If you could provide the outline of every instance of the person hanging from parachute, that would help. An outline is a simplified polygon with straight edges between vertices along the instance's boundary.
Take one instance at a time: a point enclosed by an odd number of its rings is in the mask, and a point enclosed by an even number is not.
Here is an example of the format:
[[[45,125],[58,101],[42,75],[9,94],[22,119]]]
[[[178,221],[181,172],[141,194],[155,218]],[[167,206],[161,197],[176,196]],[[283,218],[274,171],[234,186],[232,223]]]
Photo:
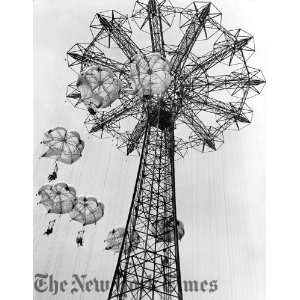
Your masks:
[[[48,236],[53,233],[53,228],[56,221],[55,219],[51,221],[49,221],[48,226],[46,230],[43,234],[43,235],[47,235]]]
[[[80,230],[82,231],[79,231],[77,235],[76,240],[77,247],[82,246],[83,246],[83,237],[85,230]]]
[[[82,226],[86,226],[92,224],[96,224],[103,217],[104,213],[104,204],[100,202],[98,202],[96,198],[92,197],[89,197],[81,196],[76,198],[75,204],[73,208],[69,213],[70,219],[76,221],[82,224]],[[83,246],[83,236],[85,232],[85,230],[80,230],[76,238],[76,242],[77,246]]]
[[[51,181],[56,180],[57,178],[58,166],[56,161],[55,160],[55,164],[54,168],[53,173],[49,174],[48,176],[48,180]]]
[[[38,191],[37,195],[41,197],[41,199],[38,203],[38,205],[41,204],[45,207],[48,214],[53,214],[61,216],[61,215],[69,213],[73,208],[75,204],[76,200],[76,192],[73,187],[69,186],[65,183],[58,183],[54,185],[48,184],[41,187]],[[49,235],[53,233],[54,224],[56,220],[50,221],[44,235]]]
[[[84,141],[82,141],[78,132],[74,131],[68,132],[65,128],[61,127],[57,127],[49,130],[44,134],[44,138],[41,144],[45,144],[48,148],[46,152],[40,156],[43,158],[50,158],[55,160],[54,171],[48,176],[48,180],[52,181],[57,179],[58,167],[57,161],[66,164],[72,164],[78,160],[82,156],[82,152],[85,146]]]

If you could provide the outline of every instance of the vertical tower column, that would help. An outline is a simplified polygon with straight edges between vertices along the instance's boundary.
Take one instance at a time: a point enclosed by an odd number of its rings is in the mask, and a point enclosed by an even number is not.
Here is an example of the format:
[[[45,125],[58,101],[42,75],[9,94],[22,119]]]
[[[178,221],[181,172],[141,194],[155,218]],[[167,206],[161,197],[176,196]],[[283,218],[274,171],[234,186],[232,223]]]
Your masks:
[[[175,183],[174,162],[174,127],[159,128],[151,125],[148,117],[138,172],[133,196],[126,227],[125,233],[108,299],[182,299],[182,294],[176,218]],[[137,236],[140,243],[136,244]]]

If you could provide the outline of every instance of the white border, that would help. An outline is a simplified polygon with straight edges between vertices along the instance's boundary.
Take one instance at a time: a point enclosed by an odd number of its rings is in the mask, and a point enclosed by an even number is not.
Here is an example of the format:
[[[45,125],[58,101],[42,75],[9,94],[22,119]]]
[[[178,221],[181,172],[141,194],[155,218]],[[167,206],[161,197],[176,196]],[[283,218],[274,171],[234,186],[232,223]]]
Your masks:
[[[266,91],[268,100],[267,111],[267,300],[283,299],[300,299],[299,279],[300,255],[299,231],[300,227],[299,166],[299,104],[300,100],[298,89],[300,84],[299,67],[299,6],[295,1],[273,2],[264,0],[259,2],[266,15],[265,24],[262,29],[268,41],[268,67],[264,72],[267,79]],[[18,0],[1,2],[1,111],[1,157],[0,171],[1,177],[1,212],[0,241],[1,245],[0,264],[1,299],[32,298],[32,292],[32,147],[33,94],[32,81],[33,75],[32,2]]]
[[[1,65],[0,96],[1,108],[0,147],[1,155],[0,172],[1,176],[0,209],[0,219],[1,223],[0,230],[0,299],[7,299],[28,299],[32,298],[32,186],[32,178],[33,102],[33,72],[32,5],[29,1],[2,1],[0,11],[1,44],[0,49]]]

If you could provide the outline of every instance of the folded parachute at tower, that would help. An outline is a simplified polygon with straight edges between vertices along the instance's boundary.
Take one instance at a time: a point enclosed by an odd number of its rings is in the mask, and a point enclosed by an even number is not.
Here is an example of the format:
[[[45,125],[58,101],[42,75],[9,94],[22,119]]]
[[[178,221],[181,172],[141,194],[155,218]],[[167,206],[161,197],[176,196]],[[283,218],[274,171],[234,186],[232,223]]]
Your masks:
[[[103,68],[98,66],[90,66],[80,74],[78,79],[76,85],[81,95],[81,99],[88,109],[96,110],[101,108],[105,108],[111,105],[119,96],[121,85],[120,80],[116,76],[111,69],[107,68]]]
[[[170,63],[165,59],[158,53],[151,53],[147,55],[138,54],[134,56],[132,61],[130,65],[130,78],[133,84],[134,92],[141,96],[146,95],[158,95],[162,93],[167,89],[171,82],[170,67]]]
[[[109,250],[114,252],[115,253],[119,253],[121,248],[123,239],[125,234],[125,228],[121,227],[119,227],[111,230],[108,235],[106,241],[105,239],[106,245],[105,250]],[[138,246],[140,242],[140,238],[139,234],[135,231],[131,236],[130,240],[132,241],[129,245],[128,240],[129,239],[125,240],[125,251],[128,252],[130,248],[130,252],[135,250]]]
[[[165,222],[162,218],[162,220],[154,222],[150,225],[150,230],[152,233],[156,238],[158,242],[170,242],[175,240],[174,237],[174,228],[172,219],[167,219]],[[183,222],[182,222],[178,220],[176,222],[178,239],[181,240],[183,237],[185,233],[184,226]]]

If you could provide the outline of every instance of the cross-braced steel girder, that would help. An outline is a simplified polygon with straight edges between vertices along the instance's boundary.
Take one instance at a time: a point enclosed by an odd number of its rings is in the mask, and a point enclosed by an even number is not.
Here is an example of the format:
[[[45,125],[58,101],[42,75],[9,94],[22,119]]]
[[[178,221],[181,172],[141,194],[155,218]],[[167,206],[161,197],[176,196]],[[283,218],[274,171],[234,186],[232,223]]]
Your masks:
[[[202,10],[195,13],[190,22],[190,24],[185,33],[181,41],[176,50],[176,54],[172,57],[171,64],[171,72],[174,74],[181,73],[189,54],[191,51],[194,45],[202,30],[205,29],[205,23],[209,14],[211,4],[209,2]]]
[[[165,56],[165,51],[164,46],[163,33],[161,15],[160,8],[156,0],[149,0],[147,7],[148,19],[150,31],[151,41],[152,47],[152,51],[160,53],[164,58]]]
[[[112,21],[115,19],[109,20],[104,16],[101,14],[97,14],[97,17],[102,27],[110,36],[113,40],[123,52],[126,56],[128,59],[132,59],[133,56],[137,54],[142,54],[142,51],[140,49],[133,41],[127,33],[119,23]]]

